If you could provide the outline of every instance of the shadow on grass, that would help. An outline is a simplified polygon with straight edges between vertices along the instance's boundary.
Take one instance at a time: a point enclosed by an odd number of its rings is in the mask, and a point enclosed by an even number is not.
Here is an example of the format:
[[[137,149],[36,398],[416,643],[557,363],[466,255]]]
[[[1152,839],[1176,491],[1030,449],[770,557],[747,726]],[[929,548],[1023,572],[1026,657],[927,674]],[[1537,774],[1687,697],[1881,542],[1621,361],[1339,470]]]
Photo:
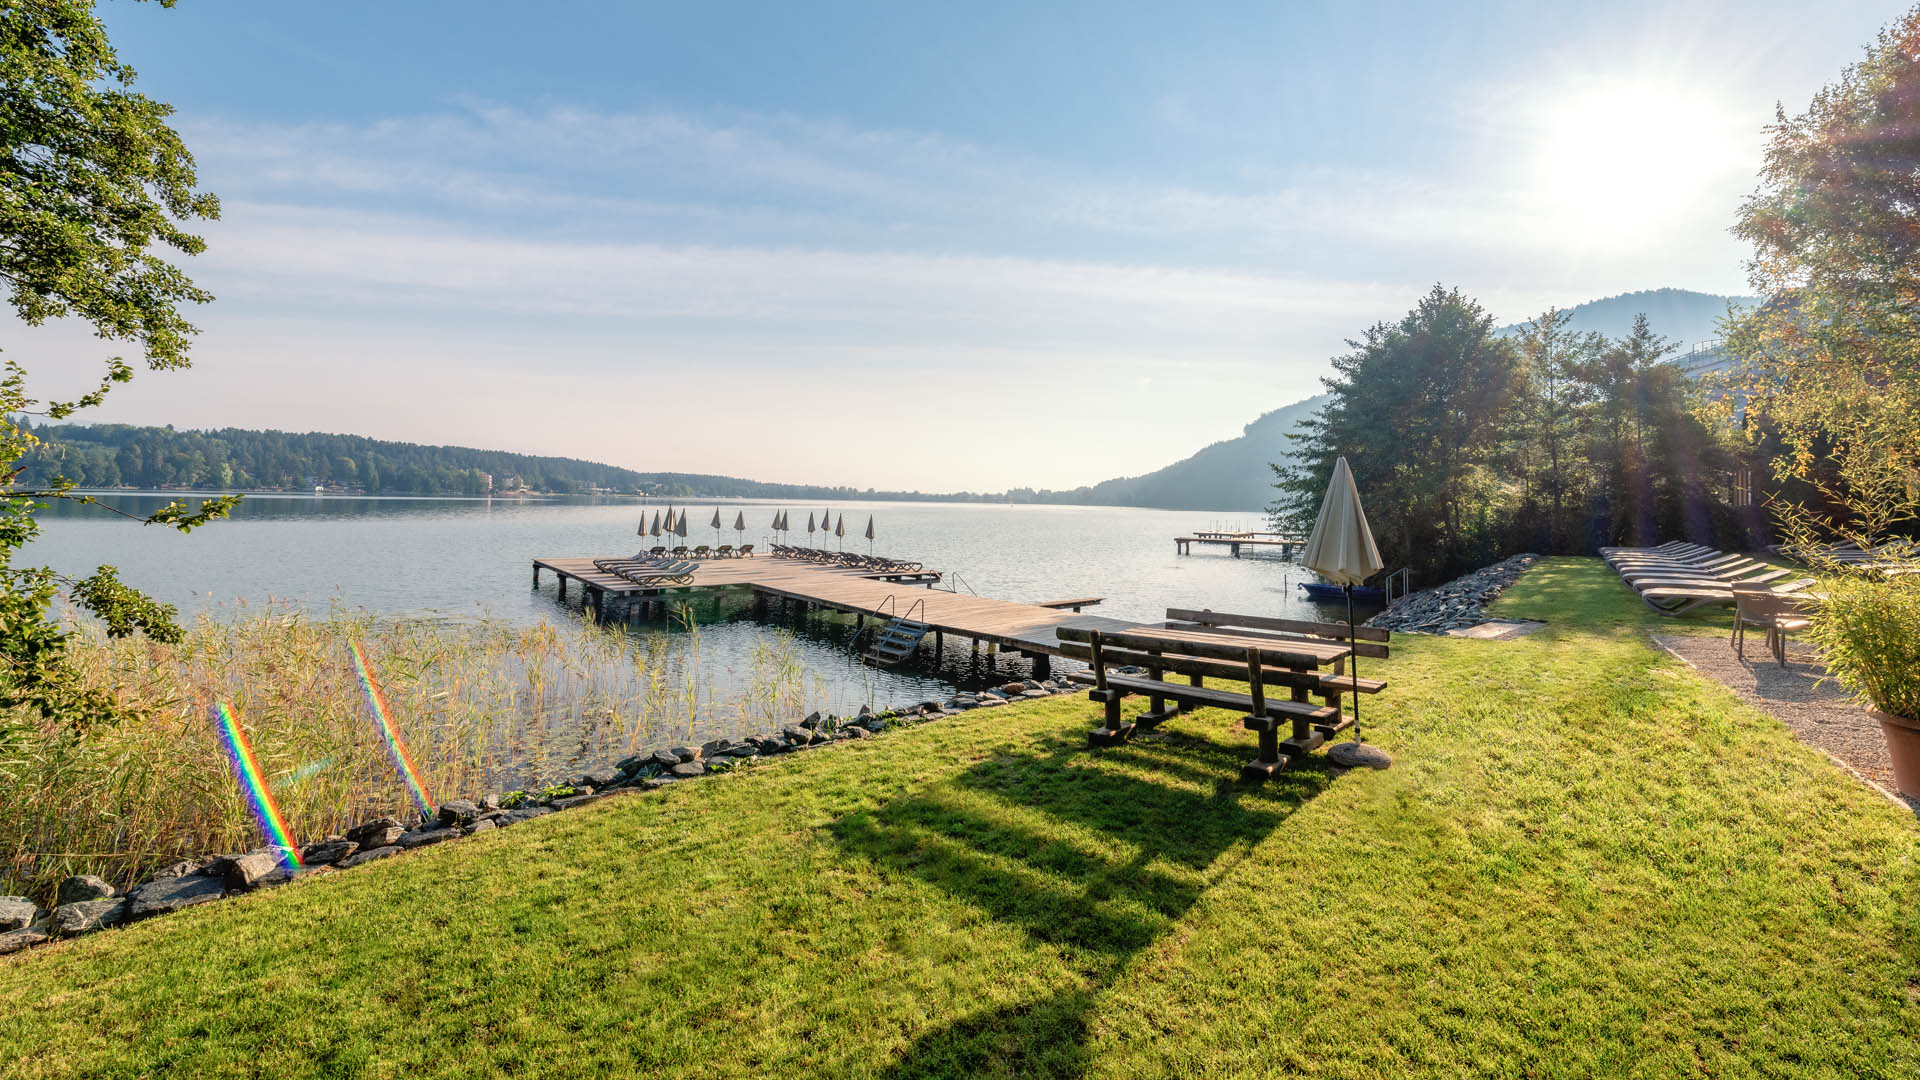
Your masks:
[[[999,1075],[1072,1076],[1085,1072],[1085,1040],[1095,999],[1132,957],[1167,932],[1213,883],[1331,781],[1334,772],[1318,759],[1263,786],[1243,785],[1235,778],[1251,747],[1169,732],[1122,747],[1090,752],[1078,738],[1059,736],[1032,753],[994,757],[941,784],[835,823],[830,832],[838,845],[890,872],[912,875],[958,897],[1022,933],[1078,976],[1075,987],[1058,995],[968,1014],[921,1038],[885,1075],[902,1077]]]

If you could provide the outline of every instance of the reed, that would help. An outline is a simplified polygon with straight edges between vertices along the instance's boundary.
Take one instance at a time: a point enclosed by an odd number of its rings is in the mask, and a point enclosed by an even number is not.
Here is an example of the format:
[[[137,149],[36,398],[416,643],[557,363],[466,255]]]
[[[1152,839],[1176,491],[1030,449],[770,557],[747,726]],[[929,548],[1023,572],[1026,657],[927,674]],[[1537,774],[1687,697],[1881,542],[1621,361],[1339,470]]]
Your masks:
[[[494,622],[378,618],[358,611],[317,615],[276,607],[235,618],[201,617],[179,645],[107,637],[90,621],[75,622],[72,654],[88,683],[108,690],[123,707],[120,719],[80,730],[16,713],[0,725],[0,891],[46,899],[62,876],[89,872],[126,885],[160,864],[219,851],[245,850],[261,843],[259,826],[239,792],[210,710],[222,701],[237,715],[293,837],[302,843],[385,813],[409,820],[421,810],[402,779],[356,670],[350,646],[358,643],[387,702],[390,721],[431,800],[473,796],[560,779],[657,743],[688,738],[698,729],[760,730],[792,720],[825,685],[809,681],[789,635],[776,635],[755,649],[749,686],[734,700],[718,701],[700,669],[697,626],[671,640],[662,632],[642,637],[585,622],[518,627]]]

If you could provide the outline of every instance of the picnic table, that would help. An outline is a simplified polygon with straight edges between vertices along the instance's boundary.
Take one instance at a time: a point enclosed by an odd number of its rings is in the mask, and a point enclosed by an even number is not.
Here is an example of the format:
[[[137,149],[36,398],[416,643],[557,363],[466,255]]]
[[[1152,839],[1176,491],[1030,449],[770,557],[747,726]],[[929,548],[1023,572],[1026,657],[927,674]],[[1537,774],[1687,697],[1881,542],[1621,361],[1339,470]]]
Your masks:
[[[1093,684],[1088,697],[1104,705],[1104,723],[1088,736],[1092,746],[1113,746],[1192,707],[1221,707],[1243,712],[1242,726],[1258,734],[1258,753],[1242,770],[1243,779],[1264,779],[1292,764],[1353,723],[1340,712],[1342,694],[1378,693],[1386,683],[1347,675],[1344,668],[1353,654],[1387,656],[1386,631],[1364,627],[1350,640],[1345,626],[1173,609],[1166,625],[1143,625],[1112,632],[1063,627],[1057,630],[1065,655],[1088,661],[1092,672],[1074,677]],[[1122,722],[1121,701],[1132,694],[1150,698],[1150,709],[1130,723]],[[1207,676],[1248,684],[1245,694],[1204,686]],[[1120,667],[1144,668],[1145,676],[1122,674],[1109,669]],[[1189,676],[1187,685],[1165,681],[1168,674]],[[1268,694],[1269,688],[1286,691],[1285,698]],[[1279,737],[1282,724],[1291,727],[1288,738]]]

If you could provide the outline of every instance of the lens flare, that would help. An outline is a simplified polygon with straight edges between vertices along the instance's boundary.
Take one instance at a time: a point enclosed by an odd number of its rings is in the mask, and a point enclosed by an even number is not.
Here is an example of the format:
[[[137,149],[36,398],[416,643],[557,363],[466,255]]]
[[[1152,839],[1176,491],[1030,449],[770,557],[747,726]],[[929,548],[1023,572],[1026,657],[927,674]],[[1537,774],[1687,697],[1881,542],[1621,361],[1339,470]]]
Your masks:
[[[223,701],[214,705],[214,719],[228,751],[240,787],[269,842],[281,848],[285,854],[286,864],[297,869],[300,865],[298,849],[287,830],[253,754],[245,733],[229,708]]]
[[[432,812],[431,800],[391,719],[390,710],[376,681],[359,642],[355,641],[349,645],[360,680],[396,768],[423,813]]]

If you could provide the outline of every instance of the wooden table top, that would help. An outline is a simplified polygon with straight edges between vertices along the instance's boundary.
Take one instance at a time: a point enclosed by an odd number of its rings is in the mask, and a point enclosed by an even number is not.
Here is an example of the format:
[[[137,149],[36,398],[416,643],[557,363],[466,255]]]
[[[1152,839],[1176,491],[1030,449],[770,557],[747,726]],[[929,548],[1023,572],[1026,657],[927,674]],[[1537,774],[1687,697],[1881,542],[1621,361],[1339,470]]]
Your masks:
[[[1154,638],[1166,642],[1166,651],[1178,653],[1182,643],[1199,643],[1244,648],[1253,647],[1261,650],[1263,663],[1292,667],[1303,666],[1317,667],[1350,658],[1351,648],[1343,644],[1228,631],[1176,629],[1158,626],[1139,626],[1123,631],[1129,635]],[[1301,665],[1300,659],[1309,660],[1309,664]]]

